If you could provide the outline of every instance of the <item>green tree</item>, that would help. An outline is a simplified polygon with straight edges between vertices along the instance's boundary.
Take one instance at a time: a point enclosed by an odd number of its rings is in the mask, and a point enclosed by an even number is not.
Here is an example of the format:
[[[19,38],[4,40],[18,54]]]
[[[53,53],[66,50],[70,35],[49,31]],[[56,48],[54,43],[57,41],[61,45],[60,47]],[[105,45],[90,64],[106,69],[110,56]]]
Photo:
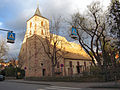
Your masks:
[[[116,43],[117,47],[115,48],[119,50],[116,51],[119,51],[119,55],[120,57],[120,1],[118,0],[111,0],[111,4],[109,10],[109,18],[108,16],[110,30],[113,37],[117,39],[116,40],[114,43]],[[120,58],[119,58],[119,59],[120,59]]]
[[[6,76],[11,77],[15,77],[16,75],[16,73],[15,75],[16,71],[14,67],[13,65],[12,67],[11,63],[9,66],[5,68],[5,72]]]

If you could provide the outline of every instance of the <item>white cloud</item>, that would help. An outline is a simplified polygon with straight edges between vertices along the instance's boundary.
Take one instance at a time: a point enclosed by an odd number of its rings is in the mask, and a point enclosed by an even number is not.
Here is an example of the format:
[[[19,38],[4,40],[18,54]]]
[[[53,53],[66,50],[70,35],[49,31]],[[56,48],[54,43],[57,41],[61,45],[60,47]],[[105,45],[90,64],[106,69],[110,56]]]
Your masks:
[[[44,0],[44,5],[43,5],[40,7],[44,13],[46,13],[50,15],[60,15],[65,16],[67,14],[71,14],[77,11],[83,12],[87,9],[87,5],[91,4],[93,1],[100,1],[104,8],[105,10],[108,5],[109,5],[110,1],[111,0],[51,0],[47,1],[49,0]],[[41,2],[42,4],[42,1]]]
[[[18,53],[20,49],[21,38],[23,39],[24,36],[21,35],[20,32],[23,31],[22,33],[23,33],[25,29],[26,31],[26,22],[34,13],[37,6],[37,0],[11,0],[13,1],[9,0],[0,0],[1,5],[0,6],[0,13],[2,11],[6,11],[6,13],[8,13],[7,9],[1,10],[2,6],[3,7],[9,6],[10,4],[10,11],[8,12],[13,13],[12,12],[12,11],[16,11],[15,12],[17,16],[15,16],[13,15],[12,21],[11,19],[10,20],[4,20],[5,18],[6,17],[0,16],[0,18],[2,18],[4,21],[5,22],[2,22],[0,22],[0,29],[3,26],[3,23],[6,28],[10,29],[15,30],[16,36],[16,40],[14,44],[13,45],[9,44],[10,48],[10,53]],[[49,19],[52,16],[62,16],[66,17],[72,14],[77,11],[83,12],[87,9],[87,5],[89,5],[92,1],[96,1],[96,0],[43,0],[39,0],[39,5],[41,13],[43,16]],[[109,5],[110,1],[111,0],[97,0],[98,1],[100,1],[104,8],[105,10],[108,5]],[[11,15],[7,15],[10,17],[8,18],[12,18],[9,16]],[[14,8],[15,10],[13,10]],[[6,15],[8,14],[6,14],[4,14]]]
[[[0,22],[0,26],[2,26],[2,24],[4,23]]]

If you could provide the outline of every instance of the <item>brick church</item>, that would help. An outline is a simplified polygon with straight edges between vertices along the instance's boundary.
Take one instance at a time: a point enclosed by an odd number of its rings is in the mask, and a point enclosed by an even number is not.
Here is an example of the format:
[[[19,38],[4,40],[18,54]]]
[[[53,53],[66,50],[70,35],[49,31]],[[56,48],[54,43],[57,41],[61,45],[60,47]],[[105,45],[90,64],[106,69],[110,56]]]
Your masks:
[[[25,73],[26,77],[34,77],[51,76],[52,74],[52,72],[51,61],[46,54],[43,46],[41,42],[41,41],[45,42],[45,37],[49,37],[51,33],[50,34],[49,27],[49,20],[41,15],[39,8],[38,6],[37,8],[34,15],[28,20],[27,21],[27,25],[26,32],[24,38],[19,55],[19,66],[25,69]],[[64,52],[68,52],[64,57],[59,60],[61,61],[58,61],[56,66],[55,69],[56,75],[65,76],[67,76],[79,74],[86,70],[89,70],[89,68],[92,63],[91,59],[90,58],[81,46],[78,44],[70,42],[67,41],[65,37],[59,36],[57,37],[64,42],[65,42],[63,46],[64,50]],[[55,36],[57,36],[56,34]],[[45,43],[44,45],[46,45]],[[69,44],[66,44],[67,43]]]

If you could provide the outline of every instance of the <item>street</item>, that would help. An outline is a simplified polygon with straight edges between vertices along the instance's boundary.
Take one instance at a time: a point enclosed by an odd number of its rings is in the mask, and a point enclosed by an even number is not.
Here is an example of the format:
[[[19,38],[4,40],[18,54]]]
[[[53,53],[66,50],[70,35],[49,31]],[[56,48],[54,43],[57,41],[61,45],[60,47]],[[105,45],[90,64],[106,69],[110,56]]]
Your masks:
[[[120,90],[118,89],[112,88],[114,89],[106,88],[108,89],[104,88],[93,88],[95,89],[91,88],[77,88],[71,85],[71,87],[59,86],[58,84],[57,86],[55,85],[40,84],[28,83],[16,82],[6,81],[8,80],[4,81],[0,81],[0,90]]]

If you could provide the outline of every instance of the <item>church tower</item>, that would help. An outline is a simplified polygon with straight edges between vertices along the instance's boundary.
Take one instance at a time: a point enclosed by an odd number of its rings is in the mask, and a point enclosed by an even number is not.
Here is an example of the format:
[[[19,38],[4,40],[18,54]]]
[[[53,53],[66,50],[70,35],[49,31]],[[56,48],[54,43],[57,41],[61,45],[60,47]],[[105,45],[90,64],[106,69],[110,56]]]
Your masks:
[[[35,34],[42,36],[44,39],[45,36],[49,36],[49,32],[50,34],[49,29],[49,20],[47,18],[43,17],[41,13],[40,14],[39,6],[37,6],[37,8],[33,16],[28,20],[27,21],[27,25],[26,29],[27,27],[25,36],[24,41],[25,43],[26,41],[26,39],[34,35]]]
[[[48,67],[49,68],[44,67],[44,66],[49,63],[45,61],[49,60],[48,59],[46,56],[42,45],[40,39],[44,42],[45,41],[45,37],[50,35],[49,28],[49,20],[47,18],[43,17],[39,9],[39,5],[38,5],[34,14],[31,18],[27,20],[27,24],[26,31],[22,45],[19,56],[20,60],[20,62],[22,66],[23,69],[26,68],[25,73],[26,71],[26,76],[44,76],[46,73],[46,75],[50,74],[44,71],[49,71],[51,70],[47,70],[50,68]]]

